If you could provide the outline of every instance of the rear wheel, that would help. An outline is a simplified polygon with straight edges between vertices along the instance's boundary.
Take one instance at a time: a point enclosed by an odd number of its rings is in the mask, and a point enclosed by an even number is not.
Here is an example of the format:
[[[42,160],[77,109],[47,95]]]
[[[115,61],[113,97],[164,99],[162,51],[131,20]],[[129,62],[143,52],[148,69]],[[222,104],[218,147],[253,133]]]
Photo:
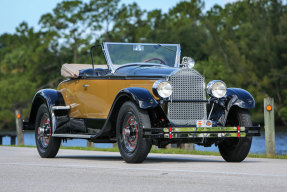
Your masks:
[[[59,138],[53,138],[52,135],[52,125],[51,116],[47,107],[46,104],[42,104],[39,108],[37,113],[35,127],[35,136],[37,149],[40,156],[44,158],[51,158],[55,157],[58,152],[61,143],[61,139]]]
[[[244,160],[247,156],[249,152],[251,145],[252,141],[252,137],[244,137],[240,138],[228,138],[226,139],[218,145],[220,153],[224,160],[228,162],[240,162]],[[250,112],[246,109],[237,108],[229,117],[227,126],[252,126],[252,122]]]
[[[144,161],[150,151],[152,145],[150,140],[143,138],[143,127],[151,127],[150,123],[150,119],[148,113],[144,110],[140,109],[132,102],[128,101],[123,104],[118,114],[116,132],[119,150],[123,159],[128,163],[140,163]]]

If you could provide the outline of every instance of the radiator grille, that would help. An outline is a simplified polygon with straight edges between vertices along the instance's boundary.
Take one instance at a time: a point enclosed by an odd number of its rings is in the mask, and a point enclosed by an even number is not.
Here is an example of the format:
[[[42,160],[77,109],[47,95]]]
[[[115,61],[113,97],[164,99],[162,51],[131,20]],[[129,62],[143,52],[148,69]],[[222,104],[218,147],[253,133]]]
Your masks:
[[[205,81],[203,76],[202,76],[196,71],[192,69],[181,69],[171,76],[169,80],[173,87],[173,93],[170,98],[172,100],[206,100],[205,85]],[[197,120],[201,120],[206,119],[206,102],[170,102],[168,105],[168,117],[170,121],[176,125],[195,125]]]

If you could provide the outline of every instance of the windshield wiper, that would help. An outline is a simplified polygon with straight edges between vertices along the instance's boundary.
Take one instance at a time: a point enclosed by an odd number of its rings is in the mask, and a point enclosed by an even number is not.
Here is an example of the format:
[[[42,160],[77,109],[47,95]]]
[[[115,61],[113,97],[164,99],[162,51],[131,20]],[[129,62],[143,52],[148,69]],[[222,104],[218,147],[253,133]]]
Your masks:
[[[168,47],[161,44],[156,44],[158,45],[154,46],[157,50],[159,47],[162,47],[170,51],[175,52],[177,51],[175,50],[174,50]]]

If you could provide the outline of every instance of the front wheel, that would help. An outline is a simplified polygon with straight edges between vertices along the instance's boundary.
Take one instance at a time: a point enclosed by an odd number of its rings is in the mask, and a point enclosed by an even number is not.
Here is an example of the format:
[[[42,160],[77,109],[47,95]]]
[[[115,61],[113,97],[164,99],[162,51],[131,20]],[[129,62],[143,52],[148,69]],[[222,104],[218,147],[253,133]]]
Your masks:
[[[51,158],[55,157],[58,152],[61,143],[61,139],[59,138],[53,138],[52,135],[52,125],[51,116],[47,107],[46,104],[42,104],[39,108],[37,113],[35,127],[35,136],[37,149],[40,156],[44,158]]]
[[[243,137],[241,138],[228,138],[224,140],[218,145],[220,153],[224,160],[228,162],[240,162],[244,160],[247,156],[249,152],[252,142],[252,137]],[[252,126],[252,122],[250,113],[247,109],[243,109],[239,108],[231,114],[228,120],[228,126]]]
[[[150,140],[143,138],[143,127],[151,127],[149,115],[148,115],[147,111],[138,108],[133,102],[127,101],[121,107],[118,116],[117,120],[116,133],[119,150],[123,159],[128,163],[140,163],[144,161],[150,151],[152,144]]]

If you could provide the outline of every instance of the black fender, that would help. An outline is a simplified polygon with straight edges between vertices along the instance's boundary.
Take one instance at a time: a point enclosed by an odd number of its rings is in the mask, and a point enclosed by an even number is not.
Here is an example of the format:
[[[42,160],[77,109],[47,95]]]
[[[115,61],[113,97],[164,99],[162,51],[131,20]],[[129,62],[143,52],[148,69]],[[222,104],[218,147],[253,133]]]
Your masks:
[[[114,105],[122,97],[128,97],[137,104],[139,108],[143,109],[154,108],[158,105],[158,103],[154,98],[152,94],[145,88],[135,87],[131,87],[123,89],[117,94],[115,101],[114,102]]]
[[[224,126],[226,122],[229,113],[232,107],[237,106],[237,107],[247,109],[251,109],[255,108],[255,101],[252,95],[247,91],[243,89],[237,88],[229,88],[228,87],[227,92],[225,97],[220,99],[211,98],[209,101],[208,108],[208,116],[213,105],[214,106],[212,110],[210,115],[210,119],[211,119],[218,122],[219,124]]]
[[[230,101],[232,105],[233,106],[237,106],[241,108],[247,109],[251,109],[255,108],[255,101],[252,95],[247,91],[243,89],[237,88],[228,88],[226,93],[227,97],[231,98]]]
[[[44,103],[46,104],[51,115],[52,121],[52,129],[53,133],[55,132],[56,128],[56,117],[54,112],[52,109],[53,106],[65,106],[64,98],[63,97],[61,93],[61,92],[58,91],[53,89],[41,89],[43,90],[39,90],[35,95],[32,101],[32,104],[29,119],[28,126],[26,126],[25,130],[34,130],[35,126],[36,117],[38,110],[39,107]]]
[[[159,106],[159,103],[155,100],[153,96],[146,88],[134,87],[128,87],[130,88],[125,88],[119,91],[115,98],[113,103],[106,121],[104,124],[102,129],[99,135],[103,136],[107,135],[111,135],[110,134],[111,131],[115,131],[116,122],[118,113],[122,104],[127,101],[133,101],[139,108],[144,109],[148,109],[155,108]]]

